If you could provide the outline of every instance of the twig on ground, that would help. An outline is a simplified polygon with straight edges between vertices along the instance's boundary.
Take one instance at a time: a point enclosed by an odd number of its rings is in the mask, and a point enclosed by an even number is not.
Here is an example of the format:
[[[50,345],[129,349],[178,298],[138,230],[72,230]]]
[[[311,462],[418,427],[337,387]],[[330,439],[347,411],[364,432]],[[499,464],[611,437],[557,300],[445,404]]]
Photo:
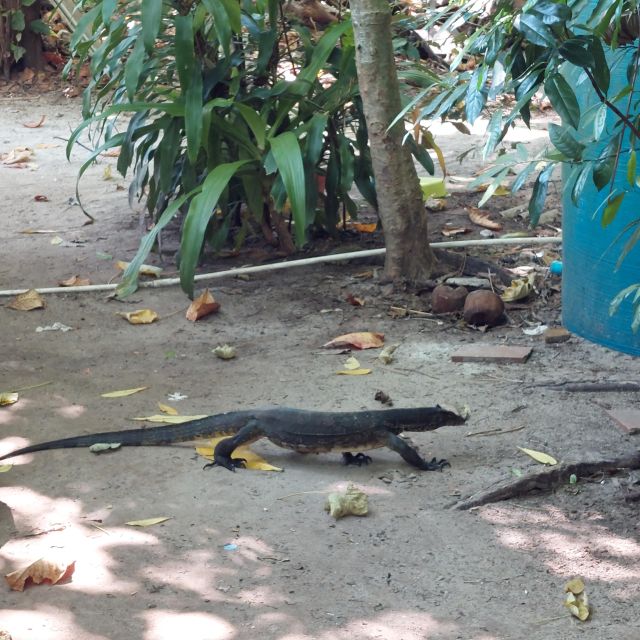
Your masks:
[[[463,510],[526,495],[533,491],[548,492],[568,482],[571,475],[584,476],[627,468],[632,469],[640,469],[640,449],[630,454],[611,459],[606,459],[595,461],[584,461],[572,463],[563,463],[548,469],[512,480],[501,481],[491,488],[482,491],[453,505],[455,509]]]

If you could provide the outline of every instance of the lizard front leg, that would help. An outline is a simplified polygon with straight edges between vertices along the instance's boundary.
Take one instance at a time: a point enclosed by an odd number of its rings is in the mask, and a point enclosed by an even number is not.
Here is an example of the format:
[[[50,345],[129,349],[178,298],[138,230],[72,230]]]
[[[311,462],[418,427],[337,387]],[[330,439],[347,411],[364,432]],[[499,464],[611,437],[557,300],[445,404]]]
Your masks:
[[[441,471],[445,466],[451,466],[447,460],[438,460],[434,457],[430,462],[421,457],[418,451],[397,435],[389,431],[386,442],[387,447],[398,453],[406,462],[415,467],[422,470],[437,470]]]

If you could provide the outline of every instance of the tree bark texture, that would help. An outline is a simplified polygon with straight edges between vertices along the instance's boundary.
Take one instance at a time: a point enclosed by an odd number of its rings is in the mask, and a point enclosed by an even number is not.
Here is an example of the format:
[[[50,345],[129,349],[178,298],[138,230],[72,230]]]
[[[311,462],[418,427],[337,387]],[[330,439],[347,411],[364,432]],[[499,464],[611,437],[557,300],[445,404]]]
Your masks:
[[[390,7],[387,0],[350,0],[356,48],[356,62],[360,92],[367,126],[380,215],[385,236],[386,254],[384,275],[387,280],[418,283],[428,279],[434,266],[435,258],[427,240],[427,217],[417,174],[410,151],[401,144],[405,133],[402,121],[389,130],[389,125],[401,110],[399,86],[393,54]]]

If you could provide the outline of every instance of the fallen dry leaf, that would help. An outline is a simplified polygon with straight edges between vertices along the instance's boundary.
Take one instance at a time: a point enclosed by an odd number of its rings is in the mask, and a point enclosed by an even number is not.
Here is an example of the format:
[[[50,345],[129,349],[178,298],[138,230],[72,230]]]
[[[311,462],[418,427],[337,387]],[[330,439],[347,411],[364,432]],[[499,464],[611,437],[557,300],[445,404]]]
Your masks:
[[[4,465],[0,465],[0,473],[4,473],[9,471],[13,466],[12,464],[2,464]]]
[[[492,220],[481,210],[475,207],[466,207],[469,218],[473,223],[483,227],[495,231],[501,231],[504,226],[500,223]]]
[[[359,232],[364,233],[372,233],[376,231],[377,227],[377,223],[365,223],[351,222],[348,226],[353,229]]]
[[[393,361],[394,357],[394,353],[399,345],[397,344],[392,344],[384,347],[378,356],[378,359],[382,362],[387,365]]]
[[[132,388],[123,390],[119,390],[105,393],[101,394],[101,397],[108,398],[117,398],[129,396],[147,389],[149,388],[146,386],[142,386],[144,387]]]
[[[328,511],[330,515],[336,519],[349,515],[364,516],[368,514],[368,496],[354,485],[350,483],[344,493],[332,493],[328,495],[325,505],[325,511]]]
[[[9,308],[21,311],[28,311],[36,309],[45,308],[45,301],[35,289],[31,289],[16,296],[8,305]]]
[[[34,197],[34,201],[39,202],[48,202],[50,201],[48,197],[45,195],[35,195]]]
[[[535,280],[535,272],[531,271],[525,278],[513,280],[510,285],[500,296],[504,302],[512,302],[526,298],[533,291],[533,287]]]
[[[376,332],[356,332],[339,336],[335,338],[323,345],[324,348],[334,348],[353,347],[359,349],[379,348],[383,346],[384,342],[384,334]]]
[[[194,322],[205,316],[218,312],[220,305],[214,298],[207,288],[203,293],[195,299],[193,300],[186,313],[186,318],[191,321]]]
[[[0,406],[7,406],[13,404],[17,402],[19,398],[19,394],[16,392],[0,392]]]
[[[60,563],[41,558],[28,566],[5,575],[5,579],[12,590],[23,591],[26,583],[30,579],[35,585],[47,581],[53,584],[69,579],[73,573],[75,568],[75,561],[70,563]]]
[[[50,244],[55,246],[56,245],[60,245],[64,242],[63,238],[59,236],[55,236],[55,237],[51,239]]]
[[[240,446],[233,451],[233,458],[243,458],[246,462],[246,468],[249,469],[264,471],[275,471],[279,472],[283,469],[272,465],[267,462],[260,456],[251,450],[246,446]],[[216,446],[225,436],[219,438],[207,439],[207,446],[200,446],[196,447],[196,452],[207,459],[213,462],[213,452]]]
[[[140,309],[135,311],[125,312],[118,312],[117,315],[126,319],[131,324],[135,325],[146,324],[150,324],[159,318],[159,315],[154,311],[150,309]]]
[[[179,412],[175,408],[165,404],[159,402],[158,405],[159,408],[162,413],[168,415],[173,416],[177,416]]]
[[[372,370],[364,368],[358,368],[356,369],[349,369],[341,370],[336,372],[337,375],[347,375],[354,376],[365,375],[370,374]]]
[[[42,115],[39,121],[37,122],[33,122],[23,123],[23,126],[27,128],[37,128],[41,127],[44,123],[46,119],[46,115]]]
[[[236,350],[233,346],[226,344],[223,345],[220,345],[213,349],[212,348],[212,353],[217,357],[223,360],[228,360],[236,358]]]
[[[567,582],[564,587],[566,595],[564,605],[571,613],[575,617],[584,622],[589,617],[590,613],[588,599],[585,589],[584,583],[582,579],[578,577]]]
[[[472,230],[470,228],[462,226],[457,226],[450,223],[446,223],[442,228],[441,232],[445,237],[449,237],[466,234]]]
[[[151,277],[159,277],[164,269],[152,265],[142,264],[139,270],[139,274]],[[123,261],[116,261],[116,267],[124,272],[128,267],[130,263]]]
[[[118,146],[117,148],[113,148],[109,150],[102,153],[101,155],[105,157],[119,157],[121,152],[120,148]]]
[[[59,282],[59,286],[65,287],[76,286],[87,286],[91,284],[89,278],[83,278],[78,275],[76,275],[64,280]]]
[[[350,303],[351,305],[356,306],[364,306],[365,302],[364,298],[355,296],[351,293],[349,293],[346,297],[346,301]]]
[[[207,414],[197,415],[189,415],[191,416],[183,415],[158,414],[150,416],[136,417],[132,420],[140,421],[144,421],[156,423],[173,424],[178,424],[194,420],[202,419],[207,417]]]
[[[557,465],[557,460],[548,454],[539,451],[533,450],[526,448],[516,447],[521,451],[536,461],[542,464],[547,465]]]
[[[347,370],[355,370],[360,368],[360,364],[359,362],[355,357],[351,356],[346,360],[344,364],[344,368]]]
[[[31,148],[25,147],[16,147],[8,152],[2,160],[2,163],[6,165],[25,163],[29,162],[33,157],[33,152]]]
[[[171,517],[154,517],[156,518],[151,518],[131,521],[124,523],[129,526],[146,527],[156,525],[167,521],[171,519]]]
[[[111,165],[106,165],[103,170],[103,174],[102,179],[106,181],[110,180],[113,178]]]

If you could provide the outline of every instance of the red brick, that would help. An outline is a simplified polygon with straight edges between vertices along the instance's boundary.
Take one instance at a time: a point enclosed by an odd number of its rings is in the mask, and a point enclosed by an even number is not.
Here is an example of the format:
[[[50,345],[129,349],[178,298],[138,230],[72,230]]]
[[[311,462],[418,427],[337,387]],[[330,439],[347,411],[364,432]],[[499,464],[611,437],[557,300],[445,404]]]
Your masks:
[[[629,435],[640,433],[640,410],[630,409],[614,409],[616,410],[607,411],[608,415],[612,418],[619,430],[626,434],[631,434]]]

